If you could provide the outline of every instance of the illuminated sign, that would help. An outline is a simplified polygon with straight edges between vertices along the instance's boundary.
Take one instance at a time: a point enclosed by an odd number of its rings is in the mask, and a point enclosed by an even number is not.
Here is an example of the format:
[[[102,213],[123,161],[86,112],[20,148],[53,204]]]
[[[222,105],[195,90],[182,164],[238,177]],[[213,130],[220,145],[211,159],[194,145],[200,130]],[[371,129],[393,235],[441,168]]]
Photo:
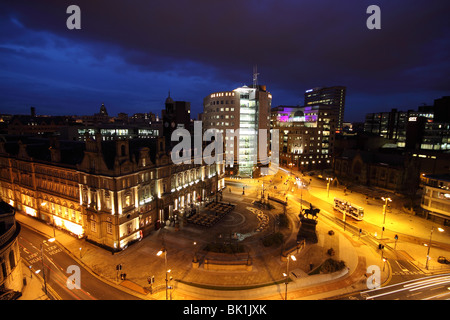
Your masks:
[[[417,121],[417,117],[409,117],[408,121],[413,122]]]

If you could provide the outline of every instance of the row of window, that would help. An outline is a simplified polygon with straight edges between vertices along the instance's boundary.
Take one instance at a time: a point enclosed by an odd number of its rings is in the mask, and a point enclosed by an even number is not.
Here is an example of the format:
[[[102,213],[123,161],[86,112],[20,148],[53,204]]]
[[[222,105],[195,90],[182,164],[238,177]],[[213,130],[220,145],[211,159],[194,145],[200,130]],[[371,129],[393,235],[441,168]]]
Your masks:
[[[219,100],[221,101],[217,100],[218,101],[214,100],[212,101],[210,101],[210,105],[219,105],[219,101],[220,103],[221,104],[234,104],[234,100]]]

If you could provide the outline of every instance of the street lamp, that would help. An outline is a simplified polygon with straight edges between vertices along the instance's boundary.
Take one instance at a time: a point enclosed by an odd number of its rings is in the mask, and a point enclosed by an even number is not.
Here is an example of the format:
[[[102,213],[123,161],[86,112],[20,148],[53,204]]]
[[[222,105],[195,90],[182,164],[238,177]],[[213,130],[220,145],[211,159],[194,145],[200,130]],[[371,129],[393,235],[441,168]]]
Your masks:
[[[434,230],[434,226],[432,226],[430,235],[430,239],[429,241],[427,253],[426,268],[428,271],[428,266],[430,258],[430,254],[431,244],[432,235]],[[444,229],[439,227],[437,229],[439,232],[443,232],[444,230]]]
[[[162,250],[158,251],[156,255],[159,256],[161,256],[164,252],[165,262],[165,282],[166,296],[166,300],[168,300],[168,272],[169,274],[171,270],[169,269],[168,271],[167,266],[167,251],[164,247]]]
[[[327,183],[327,196],[329,199],[329,194],[330,184],[333,179],[334,178],[327,178],[329,177],[326,178],[328,182]]]
[[[47,240],[45,240],[40,244],[41,254],[42,269],[43,275],[44,284],[45,294],[48,294],[47,290],[47,286],[45,274],[44,257],[43,247],[44,243],[49,242],[54,242],[55,240],[55,238],[51,238]]]
[[[51,213],[52,214],[53,228],[53,234],[54,238],[56,237],[55,224],[55,213],[53,209]],[[47,210],[49,210],[48,206],[49,207],[50,207],[46,201],[42,202],[41,201],[41,206],[43,207],[47,207]]]
[[[289,278],[289,262],[291,258],[294,261],[296,261],[296,257],[293,255],[288,255],[287,258],[287,262],[286,273],[283,273],[283,277],[284,275],[286,279],[285,282],[285,300],[287,300],[287,290]]]
[[[383,206],[383,224],[381,236],[381,238],[382,240],[385,227],[384,229],[386,215],[386,211],[388,203],[389,202],[387,201],[392,202],[392,199],[390,198],[386,198],[382,197],[381,199],[386,202],[385,203]]]

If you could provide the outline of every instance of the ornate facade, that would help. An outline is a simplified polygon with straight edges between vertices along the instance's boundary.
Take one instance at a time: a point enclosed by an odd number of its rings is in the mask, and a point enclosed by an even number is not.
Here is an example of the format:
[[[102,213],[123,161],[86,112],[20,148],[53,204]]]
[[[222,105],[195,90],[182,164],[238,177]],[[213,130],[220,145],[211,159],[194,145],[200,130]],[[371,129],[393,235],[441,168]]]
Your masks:
[[[16,299],[20,297],[23,286],[23,277],[22,266],[20,262],[20,253],[18,241],[18,236],[20,232],[20,225],[15,222],[15,212],[13,207],[2,201],[0,201],[0,300]]]
[[[215,195],[224,185],[222,165],[190,164],[174,165],[165,149],[164,138],[103,141],[101,134],[95,136],[87,136],[85,142],[20,137],[21,141],[12,139],[0,143],[0,197],[18,210],[56,227],[88,240],[113,251],[126,248],[128,244],[138,240],[167,223],[174,215],[183,214],[184,210],[193,206]]]

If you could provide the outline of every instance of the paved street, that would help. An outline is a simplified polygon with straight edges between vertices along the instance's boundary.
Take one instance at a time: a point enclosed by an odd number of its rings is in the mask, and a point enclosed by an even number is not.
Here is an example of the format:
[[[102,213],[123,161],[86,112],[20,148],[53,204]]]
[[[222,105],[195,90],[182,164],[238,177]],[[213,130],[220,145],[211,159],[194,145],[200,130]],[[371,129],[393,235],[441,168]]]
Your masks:
[[[76,261],[60,248],[58,244],[43,241],[47,240],[42,236],[24,226],[23,225],[19,238],[19,243],[21,250],[21,256],[28,268],[33,272],[40,270],[38,274],[43,280],[43,265],[45,270],[45,277],[49,294],[55,298],[66,300],[132,300],[137,298],[135,296],[128,294],[109,285],[94,276]],[[67,278],[74,273],[67,272],[70,265],[75,265],[80,267],[80,288],[69,289],[67,285]],[[42,255],[40,247],[42,243],[43,249]],[[44,263],[42,263],[42,256],[44,256]]]
[[[369,300],[450,300],[450,274],[448,274],[427,277],[403,282],[377,289],[374,290],[361,292],[360,296],[364,299]]]

